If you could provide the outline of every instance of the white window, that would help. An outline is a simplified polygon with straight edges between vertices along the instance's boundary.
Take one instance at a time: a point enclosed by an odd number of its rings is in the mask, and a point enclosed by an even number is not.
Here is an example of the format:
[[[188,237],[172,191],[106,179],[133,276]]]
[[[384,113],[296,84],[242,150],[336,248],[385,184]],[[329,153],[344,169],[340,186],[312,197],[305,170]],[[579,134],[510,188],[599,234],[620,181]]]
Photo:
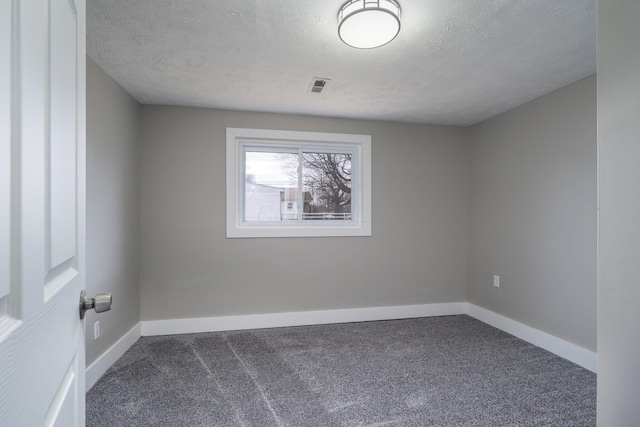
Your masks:
[[[226,164],[227,168],[227,238],[261,237],[359,236],[371,236],[371,136],[365,135],[227,128]]]

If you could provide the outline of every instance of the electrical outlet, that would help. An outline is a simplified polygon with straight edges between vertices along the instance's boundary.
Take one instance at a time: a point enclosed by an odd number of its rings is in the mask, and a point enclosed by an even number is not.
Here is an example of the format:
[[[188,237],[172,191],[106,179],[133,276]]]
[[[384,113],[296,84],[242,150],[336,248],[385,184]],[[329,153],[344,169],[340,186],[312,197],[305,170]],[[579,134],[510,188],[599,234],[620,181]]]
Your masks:
[[[500,286],[500,276],[496,275],[494,275],[493,278],[493,286],[499,288]]]
[[[94,324],[94,340],[97,340],[100,336],[100,322],[98,321],[97,320]]]

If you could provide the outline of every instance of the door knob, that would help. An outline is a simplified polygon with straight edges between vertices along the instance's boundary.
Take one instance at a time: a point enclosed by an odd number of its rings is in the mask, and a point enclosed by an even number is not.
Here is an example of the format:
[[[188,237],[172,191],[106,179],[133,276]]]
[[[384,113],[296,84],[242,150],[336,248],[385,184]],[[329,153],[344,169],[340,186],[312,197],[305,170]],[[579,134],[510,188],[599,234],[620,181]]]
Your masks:
[[[86,297],[86,292],[82,289],[80,296],[79,310],[80,318],[84,319],[86,310],[94,309],[98,313],[99,313],[111,310],[112,300],[112,294],[108,293],[97,293],[95,298]]]

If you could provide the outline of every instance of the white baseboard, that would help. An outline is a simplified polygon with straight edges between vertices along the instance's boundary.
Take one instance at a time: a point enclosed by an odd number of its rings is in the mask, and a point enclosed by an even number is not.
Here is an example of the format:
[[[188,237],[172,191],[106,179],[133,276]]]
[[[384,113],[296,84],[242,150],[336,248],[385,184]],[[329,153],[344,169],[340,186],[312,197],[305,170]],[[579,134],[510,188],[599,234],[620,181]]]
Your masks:
[[[86,391],[89,391],[106,371],[141,337],[141,324],[139,322],[113,345],[108,349],[86,369],[85,378],[85,385]]]
[[[148,336],[206,332],[239,330],[327,324],[398,319],[466,314],[467,303],[441,303],[435,304],[413,305],[314,311],[297,312],[236,316],[142,321],[142,336]]]
[[[525,325],[511,319],[470,303],[469,302],[467,313],[468,315],[517,337],[566,359],[597,374],[597,353],[591,351],[549,334]]]
[[[238,316],[225,316],[217,317],[142,321],[137,324],[86,369],[86,390],[88,391],[109,368],[142,336],[170,335],[175,334],[257,329],[280,327],[329,324],[427,317],[466,314],[577,364],[593,372],[597,372],[597,354],[581,347],[488,310],[470,303],[443,303],[433,304],[379,307],[266,314]]]

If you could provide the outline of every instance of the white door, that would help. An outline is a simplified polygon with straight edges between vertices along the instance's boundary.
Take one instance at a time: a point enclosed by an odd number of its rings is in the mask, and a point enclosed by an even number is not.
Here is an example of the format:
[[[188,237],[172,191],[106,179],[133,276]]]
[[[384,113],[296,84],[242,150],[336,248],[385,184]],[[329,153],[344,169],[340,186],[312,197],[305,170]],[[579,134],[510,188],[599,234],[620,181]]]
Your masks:
[[[0,426],[84,426],[84,325],[78,315],[79,297],[85,279],[85,0],[0,0]]]

